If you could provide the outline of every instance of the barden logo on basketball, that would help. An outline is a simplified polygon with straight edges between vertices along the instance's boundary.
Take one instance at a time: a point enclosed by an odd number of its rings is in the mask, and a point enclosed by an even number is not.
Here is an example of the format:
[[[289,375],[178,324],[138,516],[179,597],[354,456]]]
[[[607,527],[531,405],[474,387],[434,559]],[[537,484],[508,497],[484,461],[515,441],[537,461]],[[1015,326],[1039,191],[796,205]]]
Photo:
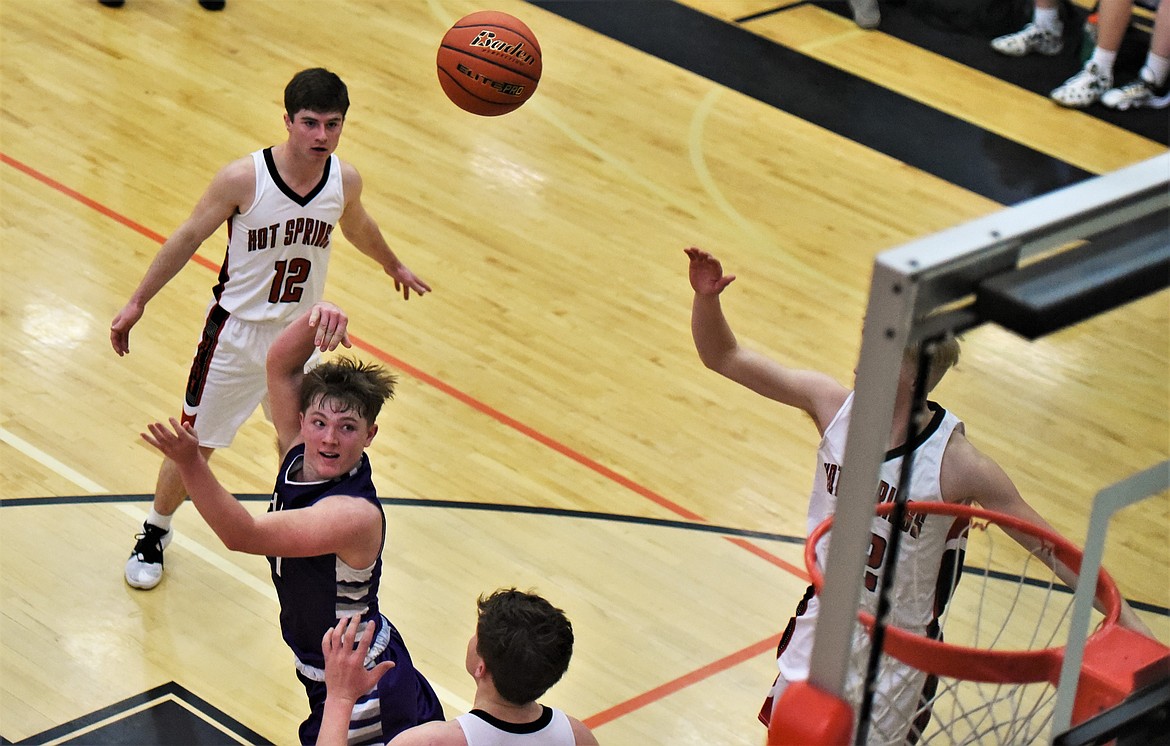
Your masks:
[[[461,109],[480,116],[498,116],[515,110],[529,99],[538,86],[543,68],[540,45],[532,31],[519,19],[499,11],[476,11],[465,16],[450,27],[443,37],[436,55],[437,74],[443,91],[449,99]]]
[[[465,65],[461,63],[456,66],[457,71],[465,76],[482,84],[489,86],[502,94],[510,96],[523,96],[526,86],[519,84],[502,82],[494,80],[474,71]]]
[[[525,50],[523,40],[511,45],[497,38],[494,32],[487,30],[482,30],[470,41],[469,46],[476,47],[483,47],[513,58],[530,66],[534,65],[536,60],[534,56]]]

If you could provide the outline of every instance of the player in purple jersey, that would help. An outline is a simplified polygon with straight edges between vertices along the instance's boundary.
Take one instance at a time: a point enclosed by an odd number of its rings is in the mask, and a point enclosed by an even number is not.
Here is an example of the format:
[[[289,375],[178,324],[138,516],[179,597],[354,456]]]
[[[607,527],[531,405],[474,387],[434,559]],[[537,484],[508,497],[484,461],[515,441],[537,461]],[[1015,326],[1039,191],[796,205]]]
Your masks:
[[[195,427],[171,418],[169,428],[156,421],[142,437],[175,463],[186,490],[202,516],[230,550],[268,556],[280,603],[280,624],[283,637],[295,655],[297,672],[309,698],[310,714],[300,727],[300,743],[315,744],[327,696],[321,638],[341,617],[358,617],[364,628],[372,627],[373,642],[366,662],[371,668],[389,660],[395,663],[355,705],[350,726],[350,744],[382,744],[402,730],[427,721],[443,719],[442,707],[427,680],[415,669],[400,634],[379,611],[377,596],[382,568],[381,553],[385,538],[385,517],[372,481],[369,459],[365,451],[377,433],[376,418],[384,402],[393,396],[394,378],[384,368],[343,357],[332,359],[305,371],[305,364],[316,350],[327,352],[349,344],[346,314],[331,303],[318,302],[275,339],[267,358],[269,397],[280,450],[284,457],[268,512],[256,517],[219,483],[201,452]]]

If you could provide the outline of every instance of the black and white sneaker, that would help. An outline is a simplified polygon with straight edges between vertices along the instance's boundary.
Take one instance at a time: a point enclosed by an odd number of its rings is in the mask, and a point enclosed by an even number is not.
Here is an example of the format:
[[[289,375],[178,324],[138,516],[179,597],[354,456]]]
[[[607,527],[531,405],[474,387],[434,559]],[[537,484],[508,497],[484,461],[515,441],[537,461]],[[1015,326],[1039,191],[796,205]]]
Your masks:
[[[1057,28],[1042,28],[1033,23],[1029,23],[1022,30],[995,38],[990,43],[992,48],[999,53],[1014,57],[1020,57],[1034,53],[1049,56],[1058,55],[1063,49],[1063,27]]]
[[[1137,79],[1126,85],[1108,90],[1101,97],[1100,101],[1104,106],[1122,111],[1134,108],[1149,108],[1160,109],[1170,105],[1170,85],[1165,84],[1159,88],[1139,74]]]
[[[1065,107],[1080,109],[1086,108],[1099,100],[1113,85],[1112,71],[1104,69],[1095,60],[1091,59],[1085,63],[1084,68],[1050,93],[1050,98]]]
[[[162,529],[150,523],[143,523],[143,532],[136,535],[137,542],[126,563],[124,575],[127,584],[137,589],[148,590],[158,585],[163,573],[163,551],[173,538],[173,531]]]

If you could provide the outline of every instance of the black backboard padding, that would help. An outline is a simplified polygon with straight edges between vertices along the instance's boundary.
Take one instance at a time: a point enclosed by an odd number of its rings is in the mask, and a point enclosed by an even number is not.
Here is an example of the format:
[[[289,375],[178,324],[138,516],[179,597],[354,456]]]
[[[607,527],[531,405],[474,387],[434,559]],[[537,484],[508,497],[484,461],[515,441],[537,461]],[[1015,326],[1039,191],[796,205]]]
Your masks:
[[[995,323],[1031,340],[1051,333],[1170,286],[1170,210],[1161,210],[1089,238],[1086,243],[1025,267],[991,277],[981,282],[976,291],[975,310],[981,319]]]

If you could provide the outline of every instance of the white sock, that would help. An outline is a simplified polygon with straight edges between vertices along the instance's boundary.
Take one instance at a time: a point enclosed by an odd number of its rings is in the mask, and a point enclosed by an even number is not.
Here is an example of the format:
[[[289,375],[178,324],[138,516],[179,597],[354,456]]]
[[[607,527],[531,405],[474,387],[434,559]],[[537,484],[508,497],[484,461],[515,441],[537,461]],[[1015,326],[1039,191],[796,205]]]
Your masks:
[[[152,507],[146,521],[146,522],[165,530],[169,532],[174,515],[163,515],[157,512],[153,506]]]
[[[1059,34],[1062,31],[1063,27],[1059,17],[1059,12],[1058,8],[1042,8],[1037,5],[1034,9],[1033,21],[1034,25],[1041,29],[1054,32]]]
[[[1147,56],[1146,62],[1140,73],[1142,78],[1157,88],[1164,85],[1170,72],[1170,58],[1162,57],[1155,55],[1151,52]]]
[[[1094,48],[1094,51],[1089,61],[1095,62],[1100,70],[1111,73],[1113,68],[1117,53],[1116,51],[1111,51],[1105,50],[1098,46]]]

